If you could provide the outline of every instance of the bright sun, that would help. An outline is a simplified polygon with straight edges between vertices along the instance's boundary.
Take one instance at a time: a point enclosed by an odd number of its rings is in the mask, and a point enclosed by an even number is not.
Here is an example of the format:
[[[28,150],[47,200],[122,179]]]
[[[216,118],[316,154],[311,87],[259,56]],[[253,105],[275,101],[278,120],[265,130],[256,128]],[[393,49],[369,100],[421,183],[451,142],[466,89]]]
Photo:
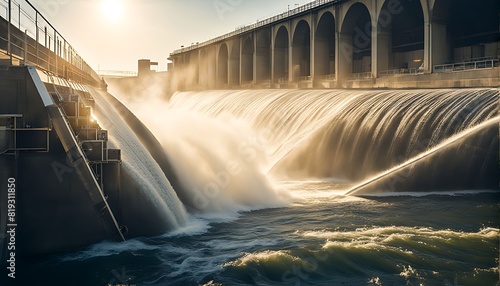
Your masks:
[[[103,14],[108,20],[112,21],[116,21],[123,17],[124,12],[123,1],[124,0],[102,0],[102,5],[101,9]]]

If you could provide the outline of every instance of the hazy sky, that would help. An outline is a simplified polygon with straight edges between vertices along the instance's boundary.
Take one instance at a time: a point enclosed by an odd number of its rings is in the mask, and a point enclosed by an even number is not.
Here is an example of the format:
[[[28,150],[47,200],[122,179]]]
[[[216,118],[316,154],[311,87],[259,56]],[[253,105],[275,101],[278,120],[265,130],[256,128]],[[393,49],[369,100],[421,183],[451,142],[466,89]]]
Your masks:
[[[141,58],[148,58],[159,63],[159,70],[166,70],[167,56],[182,45],[188,46],[192,43],[204,41],[231,31],[240,26],[253,23],[280,13],[299,4],[302,5],[311,1],[307,0],[152,0],[31,0],[32,4],[40,10],[46,17],[95,70],[114,70],[137,71],[137,60]]]

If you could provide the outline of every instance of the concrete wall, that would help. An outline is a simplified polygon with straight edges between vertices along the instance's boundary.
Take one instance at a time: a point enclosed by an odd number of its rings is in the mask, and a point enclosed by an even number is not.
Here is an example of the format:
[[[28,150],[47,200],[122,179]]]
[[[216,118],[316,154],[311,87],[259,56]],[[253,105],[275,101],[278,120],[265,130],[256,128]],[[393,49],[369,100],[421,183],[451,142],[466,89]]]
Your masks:
[[[97,123],[91,120],[88,106],[92,106],[94,89],[90,88],[90,93],[63,86],[54,87],[51,83],[36,85],[27,72],[32,67],[12,67],[7,70],[0,70],[0,93],[2,97],[0,108],[0,179],[5,182],[11,177],[16,179],[16,222],[18,226],[16,231],[17,255],[21,257],[49,254],[71,250],[104,240],[114,240],[118,238],[119,228],[125,226],[127,230],[125,238],[158,235],[168,230],[160,210],[141,192],[141,188],[122,165],[120,159],[91,159],[91,151],[81,147],[85,140],[95,140],[107,145],[107,139],[89,139],[88,130],[101,130]],[[146,127],[121,104],[119,109],[129,126],[169,177],[173,185],[177,187],[177,181],[163,149]],[[166,74],[157,74],[142,78],[128,79],[126,83],[121,80],[123,90],[129,90],[129,96],[134,96],[134,87],[144,92],[145,85],[154,88],[154,83],[165,84]],[[6,234],[7,222],[7,188],[0,188],[0,232]],[[61,107],[65,109],[65,117],[61,112],[56,119],[54,110],[61,110],[54,103],[55,99],[51,99],[48,107],[43,99],[42,88],[47,94],[47,98],[58,98],[47,93],[57,93],[62,96]],[[1,264],[5,263],[7,237],[0,236],[0,252]],[[13,115],[18,116],[17,127],[25,129],[14,132],[11,126]],[[114,214],[116,224],[109,224],[110,214]],[[17,144],[14,144],[13,134],[17,134]],[[68,145],[68,137],[75,145]],[[23,147],[31,150],[18,150]],[[66,129],[61,132],[61,125]]]

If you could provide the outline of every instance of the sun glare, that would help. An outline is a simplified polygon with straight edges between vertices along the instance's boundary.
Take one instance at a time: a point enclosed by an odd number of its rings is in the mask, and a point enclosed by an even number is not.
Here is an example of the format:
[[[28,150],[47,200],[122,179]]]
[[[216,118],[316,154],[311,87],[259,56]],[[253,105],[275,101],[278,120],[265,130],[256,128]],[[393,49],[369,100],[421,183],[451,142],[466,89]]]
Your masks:
[[[114,22],[119,20],[123,17],[124,11],[123,0],[102,0],[101,10],[106,19]]]

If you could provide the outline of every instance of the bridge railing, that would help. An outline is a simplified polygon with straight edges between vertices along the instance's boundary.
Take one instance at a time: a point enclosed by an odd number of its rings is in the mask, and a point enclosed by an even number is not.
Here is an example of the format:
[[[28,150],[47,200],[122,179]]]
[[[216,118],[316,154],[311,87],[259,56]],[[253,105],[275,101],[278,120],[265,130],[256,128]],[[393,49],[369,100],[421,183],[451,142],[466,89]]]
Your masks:
[[[500,60],[492,58],[488,59],[478,58],[480,60],[473,61],[471,60],[460,63],[447,64],[434,66],[434,72],[449,72],[458,71],[471,70],[484,69],[493,68],[499,66]]]
[[[322,75],[318,77],[321,80],[335,80],[336,78],[336,74],[334,73],[332,74]]]
[[[350,75],[350,79],[354,80],[359,79],[370,79],[374,77],[372,72],[361,72],[359,73],[353,73]]]
[[[390,70],[380,71],[379,74],[380,77],[398,75],[412,75],[423,74],[423,70],[415,68],[403,68],[401,69],[394,69]]]
[[[310,76],[296,76],[295,78],[294,76],[294,81],[298,82],[311,81],[312,79],[312,77]]]
[[[9,61],[9,64],[28,64],[58,76],[87,84],[96,85],[100,84],[100,79],[96,72],[88,65],[72,46],[38,10],[27,0],[0,0],[0,59]]]
[[[198,48],[210,45],[217,42],[233,37],[239,34],[244,33],[268,25],[310,10],[327,4],[334,4],[341,3],[347,0],[317,0],[306,4],[293,9],[290,9],[284,12],[274,16],[257,22],[252,24],[236,28],[234,31],[228,33],[212,39],[200,43],[194,44],[188,47],[184,47],[175,51],[171,53],[171,56],[182,53],[197,49]]]

